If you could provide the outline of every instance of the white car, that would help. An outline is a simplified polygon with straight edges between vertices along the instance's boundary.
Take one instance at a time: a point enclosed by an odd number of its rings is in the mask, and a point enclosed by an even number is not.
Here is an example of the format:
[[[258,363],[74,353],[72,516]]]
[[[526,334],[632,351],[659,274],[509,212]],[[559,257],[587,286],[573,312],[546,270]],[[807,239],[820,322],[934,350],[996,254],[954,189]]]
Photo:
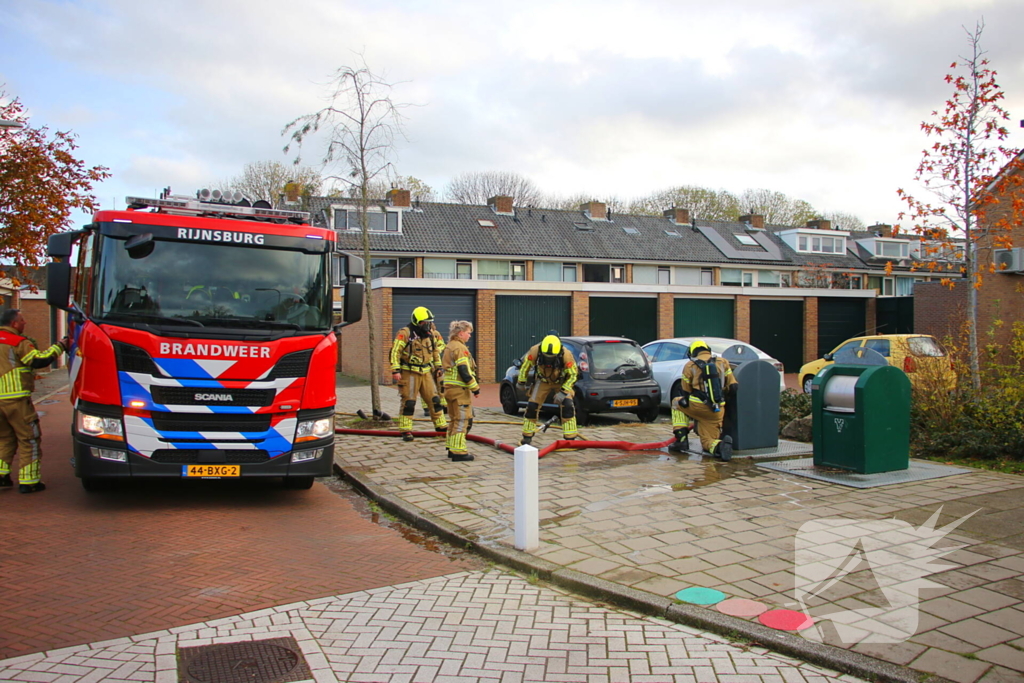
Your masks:
[[[698,338],[704,340],[716,356],[723,356],[728,348],[738,345],[745,348],[743,352],[749,355],[752,351],[758,360],[767,360],[779,371],[780,393],[786,389],[783,363],[747,343],[733,339],[713,337],[666,338],[650,342],[642,347],[650,362],[654,378],[662,389],[662,407],[669,407],[672,399],[681,394],[680,381],[683,368],[688,360],[688,352],[691,343]],[[729,358],[731,365],[735,368],[742,365],[742,361]]]

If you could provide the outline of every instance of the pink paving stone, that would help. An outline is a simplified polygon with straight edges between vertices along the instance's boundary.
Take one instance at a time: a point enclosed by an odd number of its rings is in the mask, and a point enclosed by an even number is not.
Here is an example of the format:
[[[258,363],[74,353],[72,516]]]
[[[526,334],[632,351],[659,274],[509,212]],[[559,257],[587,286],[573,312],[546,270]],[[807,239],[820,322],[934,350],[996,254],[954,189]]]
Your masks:
[[[741,598],[733,598],[721,602],[716,605],[717,610],[728,615],[747,618],[757,616],[768,610],[768,605],[757,601]]]
[[[765,612],[758,617],[759,621],[768,627],[786,631],[797,631],[805,629],[814,624],[813,618],[801,612],[785,609],[776,609]]]

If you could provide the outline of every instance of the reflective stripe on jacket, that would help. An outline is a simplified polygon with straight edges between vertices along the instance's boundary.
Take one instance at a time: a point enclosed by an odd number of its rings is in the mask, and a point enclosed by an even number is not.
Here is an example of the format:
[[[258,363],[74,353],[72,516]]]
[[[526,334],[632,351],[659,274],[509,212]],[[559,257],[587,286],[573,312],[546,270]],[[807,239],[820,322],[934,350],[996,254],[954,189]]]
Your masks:
[[[58,358],[63,349],[58,343],[42,351],[37,350],[33,342],[10,327],[0,327],[0,400],[19,398],[29,396],[34,388],[34,378],[33,369],[47,366]]]
[[[449,342],[445,350],[442,362],[444,370],[444,386],[455,386],[462,387],[476,392],[479,388],[476,364],[467,346],[460,340],[456,339]]]
[[[566,347],[562,348],[561,366],[546,366],[538,364],[540,345],[538,344],[531,347],[524,357],[519,372],[518,383],[527,383],[529,369],[536,367],[536,379],[545,383],[560,385],[563,390],[571,390],[578,377],[578,369],[571,352]]]
[[[390,360],[392,372],[408,371],[423,374],[430,372],[434,367],[441,367],[441,355],[433,335],[425,337],[413,334],[409,327],[403,327],[396,335],[390,354]]]

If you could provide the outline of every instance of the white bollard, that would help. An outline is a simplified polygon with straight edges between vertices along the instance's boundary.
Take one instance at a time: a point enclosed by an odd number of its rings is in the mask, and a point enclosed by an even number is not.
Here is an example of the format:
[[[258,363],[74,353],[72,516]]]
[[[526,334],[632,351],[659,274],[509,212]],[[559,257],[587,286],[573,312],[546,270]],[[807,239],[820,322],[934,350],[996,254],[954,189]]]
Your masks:
[[[517,446],[514,452],[514,523],[515,529],[514,540],[515,548],[529,552],[539,548],[539,480],[538,449],[530,445]]]

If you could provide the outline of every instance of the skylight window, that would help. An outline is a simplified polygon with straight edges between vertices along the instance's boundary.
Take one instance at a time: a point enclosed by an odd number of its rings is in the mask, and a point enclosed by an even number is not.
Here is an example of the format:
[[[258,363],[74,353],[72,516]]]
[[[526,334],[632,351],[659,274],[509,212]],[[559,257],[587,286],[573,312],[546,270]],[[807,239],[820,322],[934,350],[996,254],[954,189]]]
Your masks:
[[[573,223],[575,228],[580,231],[586,231],[590,232],[594,231],[594,227],[587,223]]]
[[[491,228],[497,227],[493,220],[483,219],[478,219],[478,223],[480,227]]]
[[[681,235],[678,231],[674,230],[669,230],[667,229],[663,231],[667,236],[679,238]]]
[[[635,228],[631,227],[622,227],[623,232],[627,234],[633,235],[637,235],[640,234],[639,230]]]
[[[735,234],[734,236],[739,243],[746,246],[757,246],[758,243],[754,240],[751,236],[743,234]]]

